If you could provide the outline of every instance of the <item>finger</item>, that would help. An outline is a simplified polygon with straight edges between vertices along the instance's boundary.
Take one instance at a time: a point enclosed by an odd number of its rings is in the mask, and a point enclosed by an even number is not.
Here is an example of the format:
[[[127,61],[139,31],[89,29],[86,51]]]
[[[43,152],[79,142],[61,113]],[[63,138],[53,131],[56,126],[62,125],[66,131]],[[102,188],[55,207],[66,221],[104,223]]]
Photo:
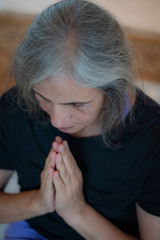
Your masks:
[[[54,170],[56,163],[56,152],[54,151],[53,150],[50,154],[50,155],[46,162],[44,170],[45,169],[46,170],[50,168],[51,166]]]
[[[56,142],[60,144],[60,142],[61,144],[63,140],[62,139],[60,136],[56,136],[55,139]]]
[[[47,160],[45,166],[45,167],[42,174],[42,180],[44,178],[45,179],[46,178],[50,168],[55,169],[56,163],[56,154],[53,150],[50,154],[50,155]]]
[[[76,171],[79,170],[79,169],[75,160],[69,148],[67,141],[63,141],[63,143],[59,145],[59,152],[61,152],[64,163],[66,167],[70,174],[71,174]]]
[[[45,164],[47,164],[47,162],[51,160],[52,156],[51,156],[54,151],[53,146],[51,147],[53,148],[51,148],[49,153],[46,159],[46,163]]]
[[[59,144],[57,141],[55,141],[52,143],[52,147],[54,151],[58,152],[58,148]]]
[[[41,184],[41,188],[45,188],[47,191],[46,187],[51,186],[53,187],[52,180],[53,175],[54,171],[51,167],[48,172],[47,171],[44,178],[43,176],[43,180]]]
[[[65,191],[65,187],[63,182],[60,176],[58,171],[54,171],[53,176],[53,180],[55,188],[55,190],[58,194],[60,194],[58,193],[63,194],[61,193]]]
[[[56,167],[59,173],[62,180],[66,187],[68,185],[70,180],[70,176],[69,172],[68,172],[66,167],[62,158],[62,156],[59,152],[56,156]]]
[[[61,137],[57,136],[56,135],[55,140],[52,144],[52,147],[54,151],[58,152],[58,148],[59,144],[61,144],[63,141]]]
[[[53,212],[55,209],[55,199],[54,201],[55,193],[55,188],[53,182],[53,177],[54,171],[51,167],[45,179],[45,180],[41,186],[40,190],[42,202],[43,202],[43,206],[46,210],[47,208],[47,212]]]
[[[54,169],[52,168],[50,168],[48,172],[48,175],[47,175],[45,183],[45,188],[46,186],[48,190],[53,190],[54,186],[53,183],[53,179]]]

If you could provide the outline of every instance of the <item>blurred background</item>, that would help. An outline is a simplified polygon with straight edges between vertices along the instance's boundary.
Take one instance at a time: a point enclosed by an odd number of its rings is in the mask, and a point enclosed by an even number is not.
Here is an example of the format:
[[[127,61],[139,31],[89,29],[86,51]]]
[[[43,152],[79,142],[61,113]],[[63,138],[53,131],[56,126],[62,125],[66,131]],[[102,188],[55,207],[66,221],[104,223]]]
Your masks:
[[[133,0],[135,1],[127,0],[91,0],[94,2],[106,8],[112,12],[126,29],[135,49],[135,55],[137,70],[139,75],[137,83],[143,89],[153,98],[160,103],[160,30],[160,0]],[[8,79],[8,68],[14,52],[14,50],[26,34],[28,28],[36,15],[49,5],[58,2],[53,0],[29,0],[25,1],[19,0],[0,0],[0,96],[8,88],[12,86],[12,83]]]

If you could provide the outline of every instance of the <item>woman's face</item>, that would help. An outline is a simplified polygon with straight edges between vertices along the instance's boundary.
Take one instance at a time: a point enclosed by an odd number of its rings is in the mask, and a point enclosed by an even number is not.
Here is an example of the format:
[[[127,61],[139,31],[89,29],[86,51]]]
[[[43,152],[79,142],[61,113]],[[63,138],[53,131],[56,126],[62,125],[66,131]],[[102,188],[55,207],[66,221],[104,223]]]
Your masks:
[[[66,80],[62,80],[58,81],[52,80],[45,81],[38,84],[34,85],[33,89],[36,97],[42,109],[49,114],[51,120],[51,124],[56,128],[63,132],[79,137],[93,136],[101,134],[101,126],[100,119],[99,115],[102,108],[103,103],[104,99],[104,95],[96,89],[92,88],[85,88],[78,85],[70,79]]]

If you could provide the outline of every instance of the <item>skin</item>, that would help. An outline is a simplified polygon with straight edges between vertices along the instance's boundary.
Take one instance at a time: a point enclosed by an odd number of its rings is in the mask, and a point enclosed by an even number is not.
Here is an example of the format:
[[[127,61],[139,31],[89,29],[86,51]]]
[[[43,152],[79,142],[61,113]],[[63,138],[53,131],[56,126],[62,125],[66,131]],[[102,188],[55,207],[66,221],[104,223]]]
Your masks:
[[[28,191],[17,194],[10,194],[0,193],[0,222],[9,222],[21,220],[49,213],[55,211],[74,229],[87,240],[135,240],[137,239],[123,232],[101,215],[85,201],[83,190],[83,180],[81,171],[80,171],[66,141],[57,136],[54,141],[51,149],[46,160],[45,166],[41,174],[41,184],[40,189],[36,190]],[[100,114],[103,104],[103,96],[97,89],[86,89],[77,85],[69,79],[64,81],[48,81],[46,84],[42,83],[34,86],[35,95],[42,109],[50,115],[52,125],[60,129],[65,132],[78,137],[83,137],[97,135],[101,134],[101,121]],[[136,205],[139,227],[142,240],[160,240],[160,218],[152,215],[143,210],[140,206]],[[0,170],[0,185],[2,189],[6,181],[11,174],[11,171],[6,171]],[[77,105],[82,106],[77,108]]]
[[[101,134],[101,129],[100,112],[102,108],[104,100],[104,96],[101,92],[96,89],[90,88],[85,88],[76,84],[72,80],[68,78],[67,80],[62,80],[58,81],[50,80],[36,84],[33,88],[36,97],[42,109],[49,114],[51,120],[51,124],[55,127],[61,131],[75,136],[80,137],[92,136]]]

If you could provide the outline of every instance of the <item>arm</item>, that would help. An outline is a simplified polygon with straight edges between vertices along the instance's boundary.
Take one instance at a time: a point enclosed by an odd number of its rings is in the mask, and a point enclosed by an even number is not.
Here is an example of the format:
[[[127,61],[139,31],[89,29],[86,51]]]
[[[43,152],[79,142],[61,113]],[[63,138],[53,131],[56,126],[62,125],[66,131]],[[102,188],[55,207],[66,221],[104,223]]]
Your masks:
[[[40,189],[36,190],[22,192],[17,194],[8,194],[3,192],[3,189],[7,181],[11,175],[13,171],[0,170],[0,223],[5,223],[17,221],[26,219],[38,216],[54,211],[54,190],[52,181],[52,177],[49,170],[51,166],[54,168],[54,162],[52,158],[52,156],[53,152],[51,151],[48,156],[46,160],[46,164],[44,170],[42,171],[41,178],[41,185]]]
[[[93,208],[86,203],[83,196],[82,177],[81,173],[77,166],[75,161],[67,145],[66,141],[60,141],[60,138],[56,138],[58,139],[53,143],[53,147],[57,153],[55,161],[56,163],[57,171],[53,171],[53,181],[55,185],[56,192],[55,199],[55,208],[57,212],[67,223],[87,240],[134,240],[138,239],[127,234],[123,232],[100,214]],[[154,217],[150,218],[142,213],[142,210],[138,209],[138,214],[139,226],[141,235],[141,239],[146,240],[150,239],[157,240],[160,235],[160,228],[159,221]],[[156,234],[156,228],[158,229]],[[150,235],[147,235],[149,231]]]
[[[155,240],[159,240],[160,238],[160,217],[156,216],[153,215],[149,213],[144,210],[137,204],[136,203],[137,215],[139,226],[140,234],[142,239],[147,240],[151,240],[149,239]]]
[[[87,240],[138,240],[138,239],[127,234],[123,232],[118,228],[101,215],[90,206],[86,205],[83,210],[80,211],[80,212],[70,216],[68,216],[66,220],[68,224],[78,232]]]
[[[32,191],[28,191],[16,194],[11,194],[3,193],[1,190],[0,195],[0,223],[7,223],[22,220],[40,215],[40,213],[38,209],[38,204],[36,204],[36,200],[38,192],[38,190],[34,190]]]
[[[92,208],[88,205],[84,210],[74,216],[70,216],[68,220],[68,222],[71,226],[72,227],[80,233],[83,233],[83,236],[88,240],[103,240],[101,239],[108,240],[131,240],[138,239],[128,235],[120,230],[111,223],[104,218]],[[155,216],[150,214],[145,211],[137,204],[136,207],[139,226],[140,235],[142,240],[159,240],[160,238],[160,217]]]

